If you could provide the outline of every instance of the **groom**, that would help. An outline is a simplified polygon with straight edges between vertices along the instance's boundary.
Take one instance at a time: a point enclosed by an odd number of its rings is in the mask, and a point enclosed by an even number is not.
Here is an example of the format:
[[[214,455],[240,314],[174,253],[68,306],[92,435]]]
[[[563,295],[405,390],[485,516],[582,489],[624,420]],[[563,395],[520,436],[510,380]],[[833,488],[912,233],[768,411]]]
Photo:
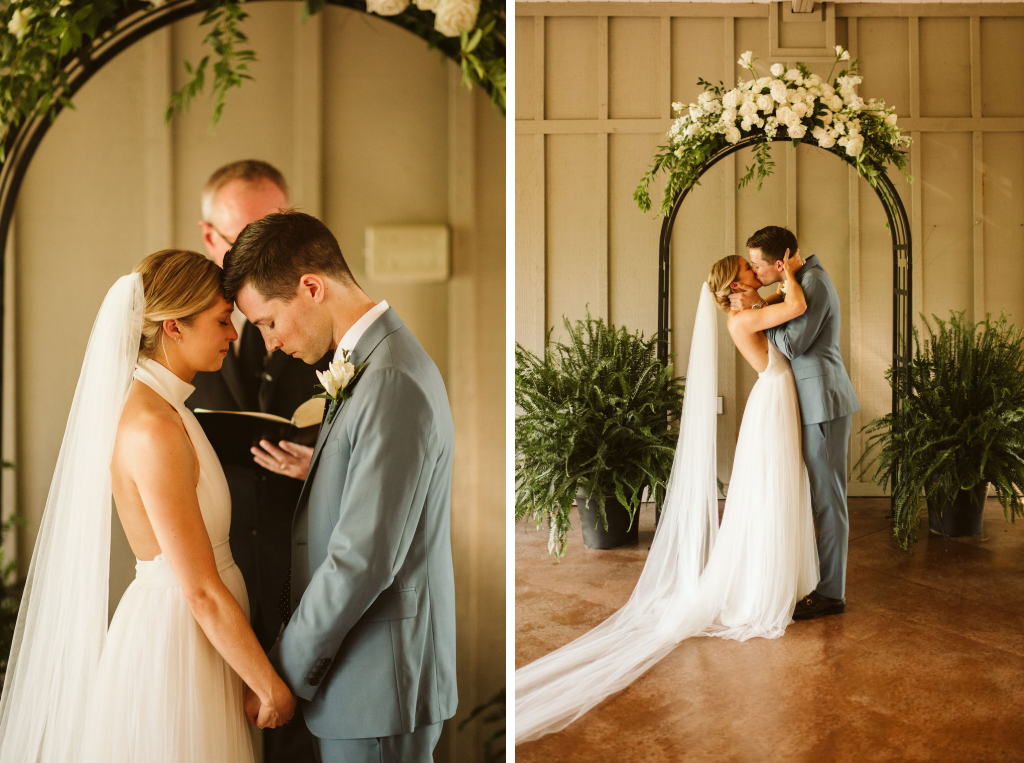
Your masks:
[[[245,227],[224,262],[224,292],[260,330],[268,347],[314,364],[328,350],[362,370],[328,406],[293,520],[291,582],[284,595],[286,625],[269,653],[272,663],[295,694],[320,760],[326,763],[429,763],[444,722],[456,709],[454,581],[450,541],[450,501],[454,432],[446,391],[435,364],[386,301],[375,305],[357,285],[332,234],[320,221],[303,213],[271,214]]]
[[[821,580],[815,590],[798,602],[793,616],[796,621],[845,612],[845,582],[849,532],[847,505],[847,458],[852,416],[860,407],[840,354],[840,303],[835,287],[815,254],[795,274],[805,294],[807,309],[802,316],[765,332],[769,339],[791,361],[802,420],[802,449],[811,487],[812,509],[815,521]],[[756,231],[746,242],[753,270],[763,286],[784,280],[783,260],[788,252],[798,253],[796,236],[784,227],[769,226]],[[733,309],[756,309],[783,299],[784,295],[776,293],[763,300],[755,289],[741,286],[730,298]]]

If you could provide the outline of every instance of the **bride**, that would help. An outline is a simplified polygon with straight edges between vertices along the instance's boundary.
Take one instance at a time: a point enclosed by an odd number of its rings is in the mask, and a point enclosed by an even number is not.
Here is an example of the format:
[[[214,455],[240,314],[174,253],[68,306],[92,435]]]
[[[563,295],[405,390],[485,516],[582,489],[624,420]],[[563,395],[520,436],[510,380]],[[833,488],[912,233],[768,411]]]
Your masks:
[[[152,254],[110,288],[93,326],[28,575],[0,703],[0,763],[33,761],[145,763],[199,761],[250,763],[255,758],[246,720],[271,728],[290,720],[296,699],[271,666],[249,625],[246,587],[229,549],[230,499],[222,468],[199,423],[185,405],[195,372],[218,370],[237,335],[230,321],[232,306],[221,293],[219,267],[196,252],[168,250]],[[136,559],[136,577],[122,597],[107,630],[111,496]]]
[[[516,744],[560,730],[614,692],[623,689],[686,638],[705,635],[738,640],[780,637],[791,620],[797,599],[815,589],[819,576],[808,479],[801,452],[800,416],[794,378],[787,359],[766,339],[765,330],[798,317],[807,309],[803,292],[794,275],[805,261],[787,251],[784,261],[786,300],[757,310],[730,312],[729,294],[745,285],[756,289],[762,286],[747,261],[736,254],[716,262],[702,288],[692,337],[680,434],[663,510],[649,555],[632,596],[621,609],[586,635],[515,672]],[[749,396],[739,434],[724,515],[719,528],[716,486],[717,307],[729,313],[726,324],[735,346],[759,376]]]

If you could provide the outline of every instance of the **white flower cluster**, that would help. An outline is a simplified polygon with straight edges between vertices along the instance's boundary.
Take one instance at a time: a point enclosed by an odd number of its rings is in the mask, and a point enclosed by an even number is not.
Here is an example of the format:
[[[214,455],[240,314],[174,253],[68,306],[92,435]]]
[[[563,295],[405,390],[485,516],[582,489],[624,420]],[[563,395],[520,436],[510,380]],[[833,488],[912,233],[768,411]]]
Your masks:
[[[821,148],[843,147],[847,155],[857,158],[865,149],[865,135],[876,141],[885,141],[899,148],[910,144],[910,139],[900,134],[894,107],[886,109],[884,102],[873,99],[867,102],[855,92],[862,79],[854,73],[840,76],[831,84],[816,74],[806,75],[798,69],[788,69],[779,62],[770,67],[770,76],[757,76],[752,53],[748,51],[741,56],[738,63],[751,71],[754,77],[719,95],[712,91],[705,91],[692,104],[673,103],[673,109],[679,115],[668,134],[677,156],[682,156],[687,143],[705,141],[710,135],[722,134],[729,144],[735,144],[747,133],[762,129],[769,139],[774,138],[779,128],[784,126],[790,138],[801,139],[810,134]],[[850,53],[836,46],[836,63],[850,59]]]
[[[435,15],[435,30],[448,37],[458,37],[462,31],[468,32],[474,30],[480,7],[480,0],[412,0],[419,10],[432,11]],[[405,11],[411,0],[367,0],[367,11],[380,15],[397,15]]]

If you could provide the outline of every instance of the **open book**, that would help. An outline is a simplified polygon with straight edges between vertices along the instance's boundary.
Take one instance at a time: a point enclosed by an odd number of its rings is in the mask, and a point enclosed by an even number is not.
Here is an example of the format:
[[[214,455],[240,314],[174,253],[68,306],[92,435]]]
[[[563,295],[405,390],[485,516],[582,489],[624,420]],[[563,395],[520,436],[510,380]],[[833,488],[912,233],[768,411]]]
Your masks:
[[[256,467],[250,448],[259,445],[260,440],[267,440],[276,446],[281,439],[309,446],[313,446],[317,438],[326,400],[322,398],[313,398],[300,405],[290,420],[267,413],[244,411],[218,411],[196,408],[194,413],[223,465]]]

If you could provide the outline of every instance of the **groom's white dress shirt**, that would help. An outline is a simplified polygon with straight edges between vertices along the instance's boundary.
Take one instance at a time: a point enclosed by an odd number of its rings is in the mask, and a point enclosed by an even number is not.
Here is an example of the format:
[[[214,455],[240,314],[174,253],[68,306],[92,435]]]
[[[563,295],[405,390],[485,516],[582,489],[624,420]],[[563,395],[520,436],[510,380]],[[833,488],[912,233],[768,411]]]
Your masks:
[[[334,361],[341,360],[343,351],[351,352],[367,329],[375,322],[377,318],[389,309],[387,301],[383,300],[365,313],[349,328],[340,341],[334,356]]]

